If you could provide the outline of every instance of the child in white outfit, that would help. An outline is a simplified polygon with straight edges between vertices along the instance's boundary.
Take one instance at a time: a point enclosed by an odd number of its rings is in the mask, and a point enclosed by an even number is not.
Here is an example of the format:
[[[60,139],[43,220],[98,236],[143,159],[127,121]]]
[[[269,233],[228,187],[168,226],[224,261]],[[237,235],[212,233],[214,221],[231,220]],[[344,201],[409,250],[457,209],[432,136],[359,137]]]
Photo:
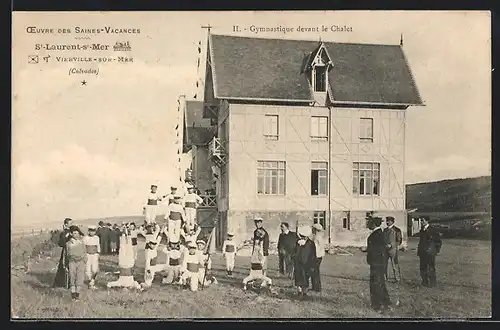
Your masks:
[[[233,269],[234,269],[236,252],[236,244],[234,240],[233,241],[234,234],[230,231],[227,238],[224,242],[222,247],[222,251],[226,262],[226,267],[227,275],[231,277]]]

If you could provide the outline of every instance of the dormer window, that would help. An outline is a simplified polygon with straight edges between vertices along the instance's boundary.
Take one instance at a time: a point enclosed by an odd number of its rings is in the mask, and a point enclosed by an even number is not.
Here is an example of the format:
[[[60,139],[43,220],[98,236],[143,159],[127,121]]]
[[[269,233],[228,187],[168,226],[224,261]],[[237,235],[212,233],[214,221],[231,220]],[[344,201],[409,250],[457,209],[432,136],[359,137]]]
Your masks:
[[[313,90],[316,92],[326,92],[326,82],[327,84],[326,75],[326,66],[322,65],[324,66],[315,66],[315,67],[313,71],[313,80],[312,78],[313,84]]]
[[[327,79],[328,65],[330,64],[330,60],[323,45],[321,45],[314,58],[311,64],[311,81],[314,92],[327,92]]]

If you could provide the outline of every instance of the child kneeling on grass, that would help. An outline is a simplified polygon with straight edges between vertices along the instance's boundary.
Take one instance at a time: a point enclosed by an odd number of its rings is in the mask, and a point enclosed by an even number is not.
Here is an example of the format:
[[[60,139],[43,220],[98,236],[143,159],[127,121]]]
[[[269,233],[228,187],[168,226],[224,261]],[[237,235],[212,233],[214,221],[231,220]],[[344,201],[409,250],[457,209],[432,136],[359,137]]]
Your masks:
[[[86,268],[86,248],[82,238],[83,238],[83,234],[78,226],[73,225],[70,227],[71,239],[67,243],[67,251],[69,263],[69,273],[71,296],[73,301],[79,300],[79,296],[81,288],[84,283]]]
[[[251,258],[251,267],[249,276],[243,279],[244,290],[247,290],[247,284],[256,280],[261,280],[261,287],[270,286],[272,285],[272,280],[268,277],[264,275],[263,268],[264,257],[263,252],[263,239],[265,235],[265,232],[257,229],[255,241],[255,246]]]

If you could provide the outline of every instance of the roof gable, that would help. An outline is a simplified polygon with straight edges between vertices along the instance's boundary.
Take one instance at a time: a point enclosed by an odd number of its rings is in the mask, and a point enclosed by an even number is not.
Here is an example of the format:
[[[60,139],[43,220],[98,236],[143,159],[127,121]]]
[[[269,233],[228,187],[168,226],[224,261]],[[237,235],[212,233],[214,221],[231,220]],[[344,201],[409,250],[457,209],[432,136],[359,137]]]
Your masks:
[[[332,63],[328,76],[329,93],[334,102],[352,103],[406,104],[410,105],[423,104],[402,49],[399,45],[380,45],[324,42],[319,44],[315,41],[268,39],[211,35],[212,70],[218,81],[213,90],[216,98],[300,102],[314,102],[308,77],[308,65],[313,61],[317,51],[324,47]]]
[[[183,137],[184,139],[183,143],[185,147],[184,150],[187,150],[187,147],[191,145],[205,145],[211,140],[216,133],[217,127],[212,125],[210,119],[203,118],[203,102],[199,101],[186,101],[185,105],[184,122],[185,125]]]

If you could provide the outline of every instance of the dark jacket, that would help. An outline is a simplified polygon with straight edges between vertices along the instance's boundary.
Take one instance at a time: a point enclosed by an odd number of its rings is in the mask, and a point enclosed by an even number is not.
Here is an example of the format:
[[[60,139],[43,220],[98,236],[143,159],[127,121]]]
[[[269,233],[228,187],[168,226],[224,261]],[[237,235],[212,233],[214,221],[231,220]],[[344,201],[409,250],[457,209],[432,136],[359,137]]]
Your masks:
[[[417,251],[417,256],[423,256],[428,255],[433,256],[437,255],[440,251],[442,243],[439,233],[435,229],[428,225],[427,229],[422,228],[419,233],[419,241]]]
[[[298,237],[296,233],[291,231],[290,230],[287,234],[283,233],[280,233],[277,245],[277,248],[280,254],[283,249],[286,253],[290,254],[293,254],[295,250],[297,243]]]
[[[316,264],[316,247],[313,241],[307,239],[304,245],[299,245],[297,242],[294,254],[295,254],[294,263],[294,273],[295,285],[303,287],[309,287],[309,278],[314,274],[314,268]]]
[[[263,228],[259,228],[265,232],[265,234],[263,238],[263,254],[264,256],[268,256],[269,254],[269,237],[268,232]],[[254,238],[253,247],[255,247],[255,241],[257,237],[257,230],[259,229],[255,229],[254,232]]]
[[[392,227],[384,229],[383,234],[384,232],[384,237],[388,254],[392,257],[394,257],[395,256],[402,241],[401,230],[395,226],[392,226]]]
[[[369,236],[367,240],[367,263],[372,266],[380,265],[385,265],[385,263],[387,256],[386,241],[385,236],[383,231],[379,228],[372,232]]]

